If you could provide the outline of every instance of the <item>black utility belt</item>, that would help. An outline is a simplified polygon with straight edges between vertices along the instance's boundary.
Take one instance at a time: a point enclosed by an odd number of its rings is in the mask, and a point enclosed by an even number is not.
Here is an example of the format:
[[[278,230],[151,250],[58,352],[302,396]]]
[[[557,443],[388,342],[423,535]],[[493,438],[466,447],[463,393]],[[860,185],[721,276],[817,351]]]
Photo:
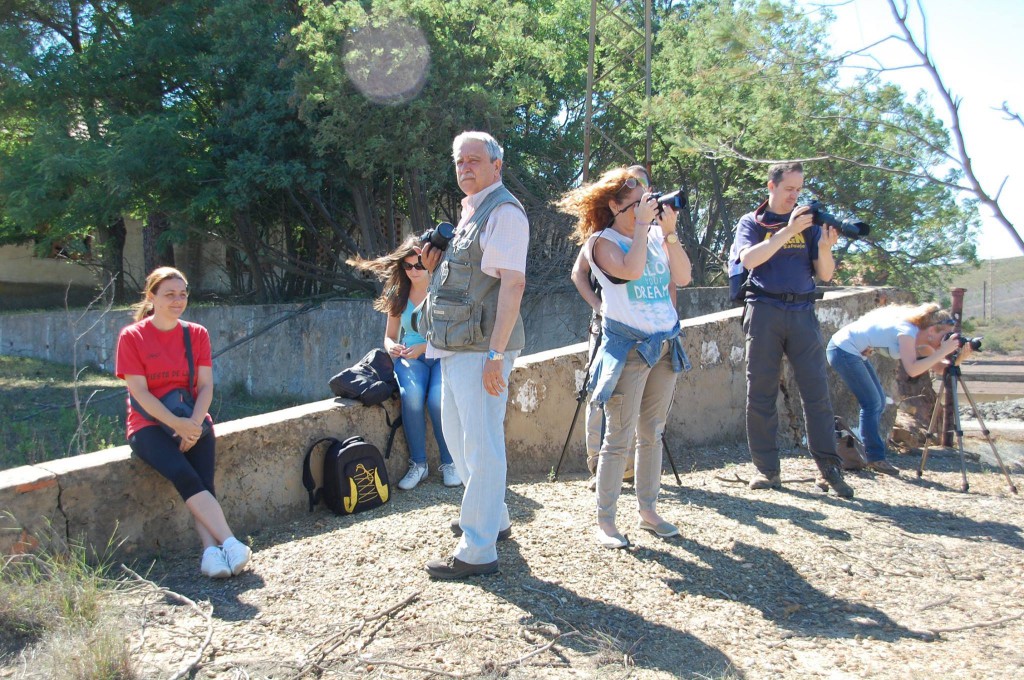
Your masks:
[[[817,289],[808,293],[773,293],[754,286],[748,288],[748,293],[758,296],[766,297],[788,303],[811,302],[824,298],[824,290]]]

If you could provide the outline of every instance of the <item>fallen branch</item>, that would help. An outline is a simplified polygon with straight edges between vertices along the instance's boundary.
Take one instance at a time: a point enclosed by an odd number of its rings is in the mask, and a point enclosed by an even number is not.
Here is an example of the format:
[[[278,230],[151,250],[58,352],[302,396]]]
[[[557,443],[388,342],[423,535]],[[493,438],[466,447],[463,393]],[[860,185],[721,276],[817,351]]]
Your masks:
[[[192,672],[193,669],[197,668],[212,640],[213,631],[212,612],[212,605],[209,612],[203,610],[197,603],[185,596],[158,585],[144,578],[122,563],[121,569],[140,582],[147,584],[163,595],[188,606],[205,619],[207,624],[207,631],[203,641],[193,660],[189,662],[187,666],[182,667],[178,672],[171,676],[169,680],[179,680]]]
[[[924,632],[936,637],[943,633],[958,632],[968,630],[997,626],[1024,618],[1024,610],[1022,612],[1012,616],[1005,617],[998,619],[959,626],[949,627],[920,629],[914,632]]]
[[[480,670],[468,672],[451,672],[429,667],[414,666],[398,662],[379,659],[361,658],[359,662],[365,665],[380,666],[392,666],[408,670],[417,671],[454,678],[463,678],[480,677]],[[512,660],[487,665],[483,670],[488,672],[503,668],[510,668],[526,661],[551,649],[557,642],[566,638],[579,635],[575,630],[557,636],[545,644]]]
[[[732,478],[715,475],[715,479],[726,483],[743,484],[749,484],[749,480],[739,476],[735,471]],[[816,481],[816,479],[812,477],[806,477],[802,478],[791,478],[781,479],[780,482],[784,484],[805,483],[812,483]]]
[[[309,657],[319,649],[316,659],[305,663],[296,674],[291,679],[296,680],[312,670],[321,668],[320,664],[350,637],[361,632],[367,623],[376,620],[389,616],[411,603],[420,597],[422,591],[417,591],[394,605],[368,617],[361,619],[347,628],[313,645],[304,652],[304,657]]]

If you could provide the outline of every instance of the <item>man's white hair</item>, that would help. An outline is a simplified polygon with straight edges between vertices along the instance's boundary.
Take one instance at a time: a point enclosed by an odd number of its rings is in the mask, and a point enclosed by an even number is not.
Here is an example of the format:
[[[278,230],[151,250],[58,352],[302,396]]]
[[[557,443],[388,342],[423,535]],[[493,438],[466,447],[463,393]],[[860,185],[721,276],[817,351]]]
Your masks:
[[[495,138],[488,133],[480,131],[464,131],[454,138],[452,149],[453,160],[457,160],[459,152],[463,144],[468,141],[478,141],[483,143],[486,148],[491,162],[503,159],[503,149],[499,144]]]

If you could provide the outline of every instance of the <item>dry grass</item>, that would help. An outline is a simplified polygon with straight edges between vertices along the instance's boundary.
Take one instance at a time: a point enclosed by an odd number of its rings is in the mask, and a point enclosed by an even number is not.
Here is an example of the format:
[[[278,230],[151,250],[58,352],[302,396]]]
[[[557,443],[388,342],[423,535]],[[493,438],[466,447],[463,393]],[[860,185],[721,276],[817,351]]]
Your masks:
[[[137,677],[125,637],[120,613],[107,596],[121,585],[109,576],[111,557],[117,546],[112,542],[97,553],[78,542],[65,547],[50,539],[37,553],[8,556],[0,569],[0,658],[19,669],[18,676],[26,678],[69,678],[73,680],[131,680]]]

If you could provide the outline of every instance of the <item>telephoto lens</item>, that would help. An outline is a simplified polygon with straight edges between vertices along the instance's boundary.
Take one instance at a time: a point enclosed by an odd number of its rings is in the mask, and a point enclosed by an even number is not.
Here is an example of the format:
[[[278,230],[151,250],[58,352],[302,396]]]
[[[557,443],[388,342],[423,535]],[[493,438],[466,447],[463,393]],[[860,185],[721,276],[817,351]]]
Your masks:
[[[441,222],[431,229],[426,230],[420,237],[420,242],[425,244],[428,243],[438,250],[442,251],[446,250],[454,234],[455,228],[451,223],[445,222]]]
[[[870,232],[870,226],[865,222],[855,219],[840,220],[831,214],[824,210],[819,201],[815,200],[810,203],[809,206],[812,217],[813,223],[818,226],[828,225],[836,229],[841,233],[848,238],[853,239],[861,238],[867,236]]]
[[[665,206],[671,207],[674,211],[679,212],[687,207],[687,200],[685,190],[682,188],[669,193],[661,192],[653,193],[651,196],[657,200],[657,211],[660,216]]]

